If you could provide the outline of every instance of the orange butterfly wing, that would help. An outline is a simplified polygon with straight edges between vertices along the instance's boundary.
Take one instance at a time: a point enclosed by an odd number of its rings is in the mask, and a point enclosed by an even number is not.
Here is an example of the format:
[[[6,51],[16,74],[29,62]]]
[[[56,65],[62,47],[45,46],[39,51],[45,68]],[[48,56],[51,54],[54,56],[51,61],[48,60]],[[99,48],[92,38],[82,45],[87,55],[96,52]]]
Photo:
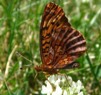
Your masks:
[[[53,3],[50,3],[46,5],[42,19],[42,21],[40,31],[40,48],[42,60],[44,64],[48,64],[52,63],[52,62],[54,55],[54,51],[52,46],[52,42],[55,41],[55,38],[56,40],[60,31],[58,31],[59,27],[61,28],[61,26],[62,26],[66,23],[68,23],[68,28],[70,25],[65,17],[63,10],[59,7]]]
[[[71,65],[69,64],[75,64],[75,62],[74,61],[86,51],[86,42],[82,35],[77,30],[73,29],[69,23],[68,24],[68,19],[66,18],[62,8],[57,5],[53,3],[48,3],[45,8],[44,13],[42,19],[40,30],[40,48],[42,63],[44,63],[40,66],[34,68],[38,71],[44,71],[49,73],[53,73],[57,72],[58,69],[65,68],[69,68],[67,67]]]

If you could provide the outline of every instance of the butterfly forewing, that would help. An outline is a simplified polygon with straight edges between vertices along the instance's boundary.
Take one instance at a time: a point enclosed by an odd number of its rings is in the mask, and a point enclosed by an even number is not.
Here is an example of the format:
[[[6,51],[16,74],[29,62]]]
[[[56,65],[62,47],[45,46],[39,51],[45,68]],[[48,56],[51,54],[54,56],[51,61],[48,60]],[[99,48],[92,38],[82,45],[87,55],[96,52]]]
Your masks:
[[[42,19],[40,34],[40,41],[41,55],[43,63],[44,64],[52,64],[53,59],[54,55],[56,55],[55,51],[56,52],[58,47],[58,43],[60,43],[58,39],[57,41],[59,34],[60,34],[60,35],[63,34],[62,32],[61,34],[60,33],[61,31],[62,29],[64,32],[64,28],[62,27],[68,27],[66,28],[70,27],[70,24],[69,24],[67,19],[64,14],[63,10],[58,6],[53,3],[50,3],[46,5]],[[54,49],[54,44],[56,41],[57,45],[56,45],[54,50],[53,47]],[[65,35],[65,32],[64,34]]]
[[[67,18],[66,18],[62,8],[57,5],[53,3],[48,3],[45,8],[44,11],[42,18],[42,20],[40,28],[40,50],[41,54],[42,64],[40,67],[36,67],[36,71],[37,70],[41,71],[40,70],[44,71],[48,73],[54,73],[58,69],[68,67],[73,64],[74,65],[76,66],[74,61],[86,51],[86,42],[84,38],[81,34],[81,33],[74,29],[73,29],[69,23]]]

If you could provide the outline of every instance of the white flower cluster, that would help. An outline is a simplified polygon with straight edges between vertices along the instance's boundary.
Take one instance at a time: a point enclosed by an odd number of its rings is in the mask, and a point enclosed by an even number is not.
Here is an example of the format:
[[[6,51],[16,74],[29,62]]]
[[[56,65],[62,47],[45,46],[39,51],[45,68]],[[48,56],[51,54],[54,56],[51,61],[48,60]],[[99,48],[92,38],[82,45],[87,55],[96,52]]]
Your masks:
[[[53,75],[47,78],[49,79],[45,81],[45,84],[47,85],[43,85],[42,88],[41,92],[42,94],[51,95],[84,95],[83,91],[81,91],[85,88],[84,87],[79,79],[77,82],[74,82],[70,76],[66,77],[68,76],[65,76],[61,75],[63,76],[57,75]]]

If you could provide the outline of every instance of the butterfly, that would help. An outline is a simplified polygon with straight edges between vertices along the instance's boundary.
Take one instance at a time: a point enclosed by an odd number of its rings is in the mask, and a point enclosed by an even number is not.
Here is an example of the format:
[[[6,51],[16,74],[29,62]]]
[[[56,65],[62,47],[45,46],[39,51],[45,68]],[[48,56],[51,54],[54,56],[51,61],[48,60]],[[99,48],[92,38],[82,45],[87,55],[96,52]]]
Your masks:
[[[42,63],[40,66],[35,66],[35,68],[37,71],[41,71],[45,72],[49,74],[55,74],[61,69],[65,69],[78,67],[79,65],[75,60],[83,54],[86,50],[86,41],[83,36],[80,32],[72,28],[70,23],[68,21],[62,8],[59,6],[51,2],[47,4],[44,10],[40,27],[40,52]]]

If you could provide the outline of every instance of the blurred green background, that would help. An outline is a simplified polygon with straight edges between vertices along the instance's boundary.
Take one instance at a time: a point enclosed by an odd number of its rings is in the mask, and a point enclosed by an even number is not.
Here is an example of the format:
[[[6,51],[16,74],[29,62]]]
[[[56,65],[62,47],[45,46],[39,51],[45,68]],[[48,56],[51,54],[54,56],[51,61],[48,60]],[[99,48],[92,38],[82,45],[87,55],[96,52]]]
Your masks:
[[[81,57],[77,60],[80,62],[80,68],[79,68],[75,70],[64,71],[64,73],[68,76],[72,76],[73,80],[81,80],[87,92],[91,95],[101,95],[101,0],[0,0],[0,95],[41,95],[40,92],[41,87],[44,82],[46,76],[42,73],[37,73],[34,68],[34,65],[38,65],[42,63],[40,58],[39,39],[40,25],[41,19],[45,5],[49,2],[54,2],[60,6],[62,7],[72,26],[83,34],[87,42],[87,52]],[[21,53],[24,57],[28,59],[28,60],[26,60],[20,56],[15,52],[17,52]],[[32,62],[27,61],[29,60]]]

